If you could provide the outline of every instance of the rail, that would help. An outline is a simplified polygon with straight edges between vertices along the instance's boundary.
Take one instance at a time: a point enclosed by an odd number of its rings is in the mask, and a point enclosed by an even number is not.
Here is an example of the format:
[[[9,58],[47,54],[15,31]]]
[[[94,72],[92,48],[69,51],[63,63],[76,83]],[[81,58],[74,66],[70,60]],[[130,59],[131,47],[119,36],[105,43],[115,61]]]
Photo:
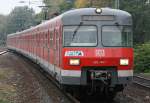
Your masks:
[[[1,50],[0,55],[2,55],[6,53],[8,52],[6,51],[2,51]]]
[[[62,95],[63,93],[65,97],[69,99],[67,100],[69,100],[73,103],[80,103],[80,101],[79,101],[71,95],[60,88],[60,85],[56,82],[52,76],[51,76],[46,72],[42,69],[42,67],[37,68],[38,65],[39,67],[39,65],[32,61],[22,55],[19,56],[24,57],[24,60],[30,64],[37,69],[34,69],[38,71],[39,71],[41,75],[47,78],[47,80],[54,84],[60,91],[61,93],[62,91]],[[32,71],[31,70],[31,72],[32,72]],[[34,74],[34,73],[33,72],[33,74]]]
[[[40,69],[39,71],[43,74],[43,77],[44,75],[47,79],[51,80],[49,81],[52,82],[55,86],[56,84],[56,86],[68,99],[73,103],[80,103],[80,101],[79,101],[69,93],[68,93],[61,89],[59,84],[46,72]]]
[[[142,77],[143,76],[137,76],[139,75],[133,77],[133,83],[141,86],[146,88],[150,89],[150,79]]]

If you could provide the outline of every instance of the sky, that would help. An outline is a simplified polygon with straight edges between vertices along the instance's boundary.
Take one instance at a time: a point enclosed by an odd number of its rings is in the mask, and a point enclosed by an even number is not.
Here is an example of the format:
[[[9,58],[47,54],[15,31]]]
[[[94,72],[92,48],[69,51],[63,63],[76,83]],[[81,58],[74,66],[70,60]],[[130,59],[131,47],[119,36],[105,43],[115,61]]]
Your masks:
[[[42,2],[42,0],[0,0],[0,14],[4,15],[8,15],[14,8],[16,6],[29,6],[29,7],[34,9],[36,13],[40,12],[41,8],[37,7],[43,5]],[[20,1],[24,1],[24,3],[20,3]]]

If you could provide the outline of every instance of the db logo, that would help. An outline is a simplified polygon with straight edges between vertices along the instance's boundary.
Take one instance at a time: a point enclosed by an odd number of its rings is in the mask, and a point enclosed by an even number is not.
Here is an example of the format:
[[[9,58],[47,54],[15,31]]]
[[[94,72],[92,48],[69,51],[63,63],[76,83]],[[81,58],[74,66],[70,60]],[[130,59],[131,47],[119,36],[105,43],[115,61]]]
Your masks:
[[[96,56],[103,57],[105,56],[105,52],[104,49],[97,49],[96,52]]]

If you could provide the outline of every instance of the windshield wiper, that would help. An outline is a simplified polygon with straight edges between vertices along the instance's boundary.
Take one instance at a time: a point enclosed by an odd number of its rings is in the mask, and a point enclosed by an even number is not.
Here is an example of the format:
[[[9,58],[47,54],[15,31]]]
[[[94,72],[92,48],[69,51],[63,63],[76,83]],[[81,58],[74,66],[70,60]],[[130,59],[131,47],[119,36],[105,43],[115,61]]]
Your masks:
[[[80,23],[75,30],[72,37],[72,42],[74,38],[78,31],[80,27],[83,23],[84,22],[80,22]]]

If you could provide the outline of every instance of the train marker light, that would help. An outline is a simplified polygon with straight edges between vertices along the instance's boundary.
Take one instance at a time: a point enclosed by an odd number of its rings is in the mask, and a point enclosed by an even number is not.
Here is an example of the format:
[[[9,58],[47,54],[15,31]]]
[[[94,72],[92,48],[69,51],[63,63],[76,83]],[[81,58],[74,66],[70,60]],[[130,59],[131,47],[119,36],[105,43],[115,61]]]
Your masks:
[[[75,66],[80,65],[80,59],[70,59],[69,62],[70,65],[77,65]]]
[[[127,66],[125,65],[129,65],[129,60],[127,59],[120,59],[120,65]]]
[[[97,14],[101,14],[102,13],[102,9],[98,8],[97,7],[95,11]]]

